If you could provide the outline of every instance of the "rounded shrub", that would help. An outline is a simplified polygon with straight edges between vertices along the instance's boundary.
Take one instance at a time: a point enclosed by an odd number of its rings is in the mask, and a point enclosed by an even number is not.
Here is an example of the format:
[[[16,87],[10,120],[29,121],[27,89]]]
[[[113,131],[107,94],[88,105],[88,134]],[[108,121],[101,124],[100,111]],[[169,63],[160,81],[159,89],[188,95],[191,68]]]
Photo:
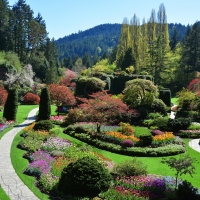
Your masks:
[[[61,128],[53,128],[49,130],[49,134],[52,135],[57,136],[63,132]]]
[[[32,105],[39,104],[40,100],[40,97],[38,95],[28,92],[23,98],[23,103],[25,104],[29,104],[31,105],[34,104]]]
[[[154,99],[152,103],[151,108],[154,112],[158,112],[163,114],[166,115],[166,111],[167,107],[165,103],[160,99]]]
[[[149,133],[144,133],[146,134],[141,134],[139,137],[140,141],[143,146],[148,146],[152,144],[153,140],[153,138],[151,134]]]
[[[129,140],[127,139],[123,141],[121,145],[123,145],[121,146],[126,148],[127,147],[133,147],[133,145],[134,145],[132,140]]]
[[[94,158],[88,156],[86,157],[80,158],[75,162],[70,163],[68,166],[63,169],[60,180],[58,184],[58,189],[64,193],[66,194],[78,196],[84,196],[93,197],[98,195],[101,191],[105,191],[109,188],[112,178],[110,174],[106,168]]]
[[[53,125],[52,121],[48,120],[42,120],[40,121],[35,123],[34,127],[32,128],[35,130],[40,130],[49,131],[49,130],[54,128],[54,123]]]
[[[153,136],[160,135],[164,134],[164,132],[159,130],[152,130],[151,133]]]
[[[144,162],[142,162],[136,158],[135,158],[131,160],[127,160],[121,163],[116,164],[114,165],[112,173],[118,176],[133,176],[146,175],[147,173],[147,167],[142,163]]]

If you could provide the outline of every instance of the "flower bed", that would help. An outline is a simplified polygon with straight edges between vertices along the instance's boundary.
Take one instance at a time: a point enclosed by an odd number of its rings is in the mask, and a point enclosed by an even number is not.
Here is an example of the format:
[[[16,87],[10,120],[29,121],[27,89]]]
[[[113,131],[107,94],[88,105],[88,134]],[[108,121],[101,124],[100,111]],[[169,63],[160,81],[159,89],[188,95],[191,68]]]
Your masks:
[[[176,134],[182,138],[200,138],[200,130],[181,130]]]
[[[1,132],[10,126],[15,124],[16,122],[13,120],[8,120],[10,121],[6,121],[5,123],[0,124],[0,132]]]

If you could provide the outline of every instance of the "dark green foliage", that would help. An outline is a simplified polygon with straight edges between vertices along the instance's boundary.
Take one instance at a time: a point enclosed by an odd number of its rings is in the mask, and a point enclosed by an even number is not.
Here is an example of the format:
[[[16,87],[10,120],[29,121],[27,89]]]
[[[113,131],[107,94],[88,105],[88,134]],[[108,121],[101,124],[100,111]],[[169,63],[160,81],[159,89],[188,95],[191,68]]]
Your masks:
[[[171,131],[176,131],[174,132],[181,130],[186,130],[191,124],[191,119],[189,118],[179,118],[175,119],[169,119],[168,122],[168,126]]]
[[[193,200],[197,199],[197,197],[198,189],[193,187],[191,183],[185,180],[180,184],[178,186],[178,190],[177,188],[176,192],[178,199],[185,200],[189,200],[189,199]]]
[[[136,158],[131,159],[133,160],[127,160],[121,163],[115,164],[112,172],[116,175],[119,176],[135,176],[146,175],[147,173],[147,167],[143,164],[144,163]]]
[[[33,128],[35,130],[40,130],[49,131],[49,130],[54,128],[54,124],[49,120],[42,120],[38,122],[37,121]]]
[[[169,119],[166,115],[166,117],[161,117],[154,119],[152,127],[153,126],[154,126],[158,128],[159,130],[163,131],[167,131],[168,129],[168,123]]]
[[[149,133],[150,134],[147,133],[145,134],[141,134],[139,137],[141,144],[141,145],[146,146],[152,145],[151,144],[153,140],[153,138],[151,134]]]
[[[79,95],[77,96],[83,95],[87,97],[88,94],[91,94],[95,92],[103,91],[104,87],[105,87],[106,83],[100,79],[95,77],[80,77],[80,78],[76,80],[76,95]]]
[[[111,79],[111,83],[110,92],[112,94],[117,94],[115,95],[122,93],[122,91],[123,91],[125,87],[125,83],[130,80],[137,79],[137,78],[144,79],[148,80],[153,81],[152,77],[149,75],[118,75]]]
[[[18,105],[18,91],[16,89],[13,89],[9,90],[8,96],[4,107],[3,117],[7,119],[5,120],[16,120],[16,117]]]
[[[98,195],[101,191],[105,191],[109,188],[111,180],[111,176],[106,168],[95,159],[90,157],[84,157],[79,159],[75,162],[70,163],[67,167],[64,168],[58,185],[59,190],[60,190],[64,193],[79,196],[86,196],[93,197]]]
[[[160,99],[154,99],[151,106],[152,111],[155,112],[161,113],[165,115],[166,115],[166,106],[164,102]]]
[[[159,90],[159,99],[161,99],[167,106],[171,106],[171,93],[170,89],[164,88],[166,89]]]
[[[42,89],[40,98],[39,111],[37,120],[39,121],[40,120],[46,120],[50,119],[51,113],[51,105],[50,98],[49,89],[46,87]]]

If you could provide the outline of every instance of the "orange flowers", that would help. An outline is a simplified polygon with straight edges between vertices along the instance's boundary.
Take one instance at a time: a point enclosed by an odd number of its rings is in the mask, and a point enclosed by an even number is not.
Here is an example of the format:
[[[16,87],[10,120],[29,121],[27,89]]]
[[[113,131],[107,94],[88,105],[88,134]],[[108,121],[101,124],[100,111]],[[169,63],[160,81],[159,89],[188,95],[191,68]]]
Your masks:
[[[133,136],[127,136],[123,134],[119,133],[121,132],[117,132],[109,131],[111,132],[107,132],[104,134],[114,137],[123,141],[123,140],[128,139],[132,140],[134,142],[138,142],[139,140],[139,138],[136,138],[136,137],[132,135]]]
[[[35,122],[31,124],[23,129],[26,133],[28,131],[32,129],[33,129],[34,125],[35,127]]]
[[[175,139],[175,135],[174,137],[173,132],[166,132],[163,134],[154,136],[153,139],[154,137],[154,141],[171,141]]]

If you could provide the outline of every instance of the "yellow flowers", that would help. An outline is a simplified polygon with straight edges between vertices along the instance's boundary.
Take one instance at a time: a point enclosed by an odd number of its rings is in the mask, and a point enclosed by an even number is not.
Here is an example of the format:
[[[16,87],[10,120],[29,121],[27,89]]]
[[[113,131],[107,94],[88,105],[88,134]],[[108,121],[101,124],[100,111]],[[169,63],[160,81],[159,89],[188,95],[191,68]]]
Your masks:
[[[23,129],[26,133],[28,131],[32,129],[33,129],[34,125],[35,127],[35,122],[31,124]]]

